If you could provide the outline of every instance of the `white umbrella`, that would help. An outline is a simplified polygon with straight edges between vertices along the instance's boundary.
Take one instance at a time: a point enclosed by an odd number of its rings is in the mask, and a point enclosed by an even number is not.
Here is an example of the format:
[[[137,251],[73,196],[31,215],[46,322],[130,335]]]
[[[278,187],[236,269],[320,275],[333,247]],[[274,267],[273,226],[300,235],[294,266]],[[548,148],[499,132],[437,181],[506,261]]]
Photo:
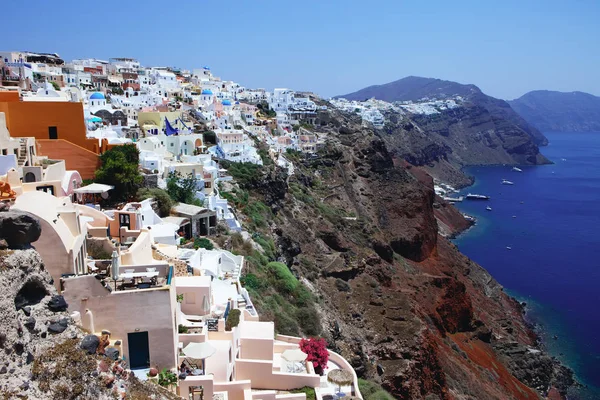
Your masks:
[[[212,356],[217,350],[207,342],[203,342],[201,343],[190,343],[184,348],[182,350],[185,356],[189,358],[198,360],[198,359],[202,360],[202,370],[205,371],[205,365],[204,360],[207,358]]]
[[[185,356],[190,358],[197,359],[205,359],[213,355],[217,351],[213,346],[206,342],[201,343],[190,343],[185,347],[182,350]]]
[[[298,348],[296,349],[290,349],[286,350],[282,353],[281,357],[287,361],[292,362],[300,362],[306,360],[307,356],[307,354],[303,352],[299,349]]]
[[[96,183],[92,183],[94,184],[87,185],[74,190],[75,193],[80,194],[100,194],[105,193],[112,189],[114,189],[114,186]]]

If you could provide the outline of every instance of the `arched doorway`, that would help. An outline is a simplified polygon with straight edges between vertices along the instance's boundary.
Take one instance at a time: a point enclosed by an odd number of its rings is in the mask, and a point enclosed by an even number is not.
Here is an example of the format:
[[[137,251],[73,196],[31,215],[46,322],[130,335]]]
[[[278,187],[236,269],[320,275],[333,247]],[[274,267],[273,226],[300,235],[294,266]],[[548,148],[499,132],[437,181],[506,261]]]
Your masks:
[[[25,174],[24,181],[27,183],[34,182],[36,181],[36,177],[34,173],[30,172],[28,172]]]

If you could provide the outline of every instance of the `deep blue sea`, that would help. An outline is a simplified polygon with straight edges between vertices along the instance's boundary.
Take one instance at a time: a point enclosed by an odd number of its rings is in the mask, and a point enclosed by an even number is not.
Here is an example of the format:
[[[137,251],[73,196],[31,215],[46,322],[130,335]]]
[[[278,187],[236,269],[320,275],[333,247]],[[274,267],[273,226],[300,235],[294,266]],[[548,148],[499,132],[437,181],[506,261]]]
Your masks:
[[[523,172],[512,171],[510,167],[471,167],[465,171],[475,177],[475,184],[461,192],[491,195],[490,201],[464,201],[458,204],[460,210],[477,218],[477,224],[454,241],[461,251],[484,267],[514,296],[528,305],[528,318],[539,327],[544,343],[551,354],[557,357],[574,370],[577,378],[587,386],[574,392],[569,398],[581,400],[600,399],[600,133],[545,133],[551,143],[540,151],[555,164],[542,166],[522,167]],[[510,180],[515,185],[501,185],[502,178]],[[485,206],[490,206],[493,211],[487,211]]]

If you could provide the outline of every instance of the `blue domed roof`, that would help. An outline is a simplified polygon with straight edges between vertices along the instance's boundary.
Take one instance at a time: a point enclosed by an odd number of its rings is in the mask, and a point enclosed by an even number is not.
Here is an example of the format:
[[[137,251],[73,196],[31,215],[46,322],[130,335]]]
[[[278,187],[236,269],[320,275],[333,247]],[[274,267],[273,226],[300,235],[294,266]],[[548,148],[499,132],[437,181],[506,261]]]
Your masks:
[[[230,100],[226,100],[228,99],[224,100],[223,99],[222,104],[225,106],[231,106],[231,104]]]
[[[238,101],[235,102],[236,106],[237,105],[241,103]]]
[[[203,89],[205,90],[202,90],[201,94],[204,95],[213,95],[213,92],[212,91],[208,89]]]
[[[105,95],[99,92],[95,92],[90,96],[90,100],[105,100]]]

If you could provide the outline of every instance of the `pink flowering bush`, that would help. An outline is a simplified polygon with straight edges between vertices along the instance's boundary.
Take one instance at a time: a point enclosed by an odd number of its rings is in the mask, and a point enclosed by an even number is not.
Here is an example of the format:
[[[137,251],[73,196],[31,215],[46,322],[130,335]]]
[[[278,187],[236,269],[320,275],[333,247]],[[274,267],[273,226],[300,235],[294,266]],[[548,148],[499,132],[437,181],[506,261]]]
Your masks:
[[[322,338],[311,338],[309,339],[302,339],[299,344],[300,348],[303,352],[307,354],[307,361],[312,361],[316,373],[322,374],[327,367],[329,356],[327,348],[327,342]]]

